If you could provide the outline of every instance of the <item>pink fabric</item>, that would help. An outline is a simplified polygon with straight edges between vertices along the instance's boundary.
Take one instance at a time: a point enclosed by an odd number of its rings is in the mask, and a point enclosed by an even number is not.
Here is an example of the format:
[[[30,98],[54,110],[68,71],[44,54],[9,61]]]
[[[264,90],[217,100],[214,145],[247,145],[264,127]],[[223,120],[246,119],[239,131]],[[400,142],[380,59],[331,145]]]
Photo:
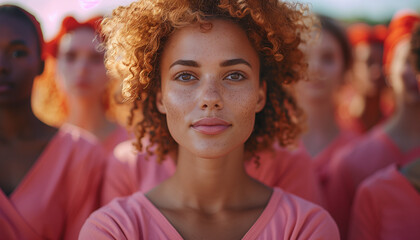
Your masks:
[[[155,206],[141,193],[139,192],[127,198],[120,198],[114,201],[92,214],[86,222],[81,231],[79,239],[145,239],[149,240],[160,239],[170,239],[172,240],[183,239],[177,231]],[[242,239],[247,239],[251,240],[259,239],[264,240],[277,239],[339,239],[338,229],[332,219],[325,210],[311,203],[287,193],[277,188],[275,188],[268,204],[253,226],[249,230]]]
[[[359,136],[359,135],[351,131],[342,130],[338,136],[321,152],[312,158],[312,164],[314,165],[314,169],[319,181],[322,191],[328,183],[330,177],[329,174],[328,169],[334,154],[335,154],[341,149],[354,142]],[[300,147],[302,151],[306,151],[306,150],[303,144],[301,144]],[[309,153],[308,154],[309,157]]]
[[[127,196],[139,191],[146,192],[153,188],[161,182],[174,174],[176,166],[173,159],[168,157],[160,165],[156,161],[156,156],[151,156],[147,161],[144,153],[136,153],[131,141],[127,141],[116,147],[113,158],[111,158],[105,175],[102,204],[106,204],[116,197]],[[249,175],[269,186],[274,187],[279,187],[289,192],[318,204],[323,204],[319,186],[318,186],[315,175],[308,157],[303,151],[290,151],[276,147],[274,152],[267,151],[259,153],[260,159],[260,166],[256,168],[254,162],[250,161],[246,162],[246,169]]]
[[[387,240],[401,239],[408,240],[417,240],[420,236],[420,194],[410,183],[397,169],[396,164],[378,172],[364,181],[360,186],[357,192],[354,205],[349,233],[349,239],[353,240],[374,240],[378,239]]]
[[[420,153],[420,146],[405,153],[400,150],[386,134],[380,125],[363,138],[357,144],[346,149],[336,155],[329,168],[330,180],[326,188],[326,192],[327,208],[337,223],[339,227],[342,236],[347,236],[347,230],[349,222],[349,218],[354,196],[358,185],[366,178],[381,169],[395,163],[402,165],[411,161]]]
[[[105,159],[101,148],[96,142],[94,137],[73,126],[66,124],[58,131],[39,158],[9,198],[0,190],[0,239],[76,239],[81,227],[91,212],[99,207],[100,186],[105,166]]]
[[[107,138],[102,141],[102,145],[104,148],[106,154],[112,154],[113,151],[116,146],[121,143],[129,139],[130,137],[127,130],[123,127],[122,126],[118,126]]]

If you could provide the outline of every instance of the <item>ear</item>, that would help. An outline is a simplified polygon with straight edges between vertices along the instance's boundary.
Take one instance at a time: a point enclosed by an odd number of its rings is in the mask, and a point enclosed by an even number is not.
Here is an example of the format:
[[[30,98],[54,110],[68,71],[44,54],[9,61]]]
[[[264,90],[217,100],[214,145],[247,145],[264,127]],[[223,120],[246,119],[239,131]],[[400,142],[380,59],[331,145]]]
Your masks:
[[[266,101],[267,89],[266,82],[264,81],[260,84],[258,92],[258,100],[255,111],[256,113],[260,112],[264,108]]]
[[[163,114],[166,114],[166,109],[163,103],[162,98],[162,94],[161,89],[159,89],[156,95],[156,105],[159,112]]]

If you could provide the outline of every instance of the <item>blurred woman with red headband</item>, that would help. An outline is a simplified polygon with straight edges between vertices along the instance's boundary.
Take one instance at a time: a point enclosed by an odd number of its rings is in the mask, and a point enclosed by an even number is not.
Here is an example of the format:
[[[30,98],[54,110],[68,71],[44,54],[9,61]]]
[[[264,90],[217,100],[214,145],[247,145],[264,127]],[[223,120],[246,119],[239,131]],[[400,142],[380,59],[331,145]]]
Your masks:
[[[354,92],[350,101],[342,101],[340,107],[340,120],[345,126],[362,133],[366,132],[379,123],[383,122],[392,112],[394,107],[391,90],[386,85],[382,61],[383,55],[383,47],[387,32],[387,27],[383,25],[370,26],[363,23],[356,23],[347,28],[347,32],[350,42],[353,47],[354,64],[353,65],[351,79],[349,87]]]
[[[349,235],[349,239],[401,239],[410,240],[418,239],[420,232],[419,224],[420,220],[420,153],[418,153],[416,159],[404,165],[394,164],[376,173],[372,176],[362,182],[357,192],[351,218]],[[407,56],[408,61],[412,66],[404,66],[411,70],[405,70],[406,76],[415,69],[417,78],[419,80],[420,52],[420,21],[411,37],[411,51],[405,47],[403,55]],[[392,24],[400,18],[395,18],[391,24]],[[403,39],[401,44],[407,44]]]
[[[338,224],[343,236],[347,236],[347,230],[351,208],[357,188],[362,181],[377,171],[392,164],[402,166],[411,162],[420,155],[420,127],[418,123],[420,118],[420,94],[416,80],[416,76],[414,68],[410,61],[411,57],[410,50],[410,37],[415,25],[420,22],[420,16],[414,12],[399,12],[394,18],[389,27],[389,33],[385,41],[384,50],[384,65],[388,83],[393,88],[396,104],[396,110],[387,122],[375,128],[352,148],[342,152],[332,161],[334,172],[331,172],[331,184],[328,191],[334,198],[329,203],[330,212]]]
[[[116,117],[117,80],[108,78],[104,64],[104,54],[100,49],[100,40],[97,35],[99,23],[102,18],[96,17],[80,23],[72,17],[66,17],[57,36],[51,41],[47,43],[46,51],[47,59],[47,70],[37,81],[35,110],[42,120],[51,125],[59,126],[65,122],[82,128],[94,134],[101,142],[107,152],[111,152],[117,144],[127,139],[128,135],[125,129],[115,123]]]

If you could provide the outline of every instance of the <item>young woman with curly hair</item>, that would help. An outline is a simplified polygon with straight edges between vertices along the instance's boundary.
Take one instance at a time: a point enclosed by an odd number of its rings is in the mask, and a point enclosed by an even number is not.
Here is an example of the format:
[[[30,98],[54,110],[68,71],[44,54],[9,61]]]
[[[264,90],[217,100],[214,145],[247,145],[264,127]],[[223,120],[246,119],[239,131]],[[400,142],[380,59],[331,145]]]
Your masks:
[[[0,5],[0,189],[0,239],[76,239],[81,227],[91,212],[98,208],[101,182],[105,166],[105,158],[95,138],[88,133],[74,126],[65,124],[58,129],[47,125],[38,119],[34,114],[31,106],[32,88],[34,79],[44,71],[43,39],[40,25],[33,15],[19,7],[11,5]]]
[[[106,65],[113,72],[122,73],[124,78],[123,92],[125,97],[136,102],[145,118],[136,125],[137,145],[140,151],[145,149],[141,141],[146,135],[150,140],[146,149],[150,156],[149,160],[162,160],[167,153],[176,156],[177,165],[175,174],[147,193],[138,192],[129,197],[117,199],[90,217],[81,231],[79,239],[241,239],[305,239],[314,238],[339,239],[336,226],[327,213],[320,207],[285,192],[279,188],[270,188],[255,180],[246,173],[243,164],[247,154],[272,146],[275,141],[283,145],[290,143],[300,131],[297,121],[298,113],[295,103],[282,85],[297,81],[305,72],[304,54],[298,49],[309,27],[310,16],[301,5],[275,1],[184,1],[141,1],[114,10],[112,17],[105,19],[102,24],[106,46]]]
[[[74,18],[68,15],[62,22],[60,30],[55,38],[46,44],[45,50],[46,60],[46,70],[43,75],[36,79],[34,103],[35,113],[45,122],[53,126],[60,126],[64,123],[75,125],[90,132],[99,139],[107,152],[111,152],[118,143],[128,139],[128,134],[126,130],[115,122],[116,105],[116,88],[118,83],[115,79],[111,79],[107,76],[104,64],[104,53],[100,50],[99,25],[102,17],[94,17],[83,22],[79,22]]]

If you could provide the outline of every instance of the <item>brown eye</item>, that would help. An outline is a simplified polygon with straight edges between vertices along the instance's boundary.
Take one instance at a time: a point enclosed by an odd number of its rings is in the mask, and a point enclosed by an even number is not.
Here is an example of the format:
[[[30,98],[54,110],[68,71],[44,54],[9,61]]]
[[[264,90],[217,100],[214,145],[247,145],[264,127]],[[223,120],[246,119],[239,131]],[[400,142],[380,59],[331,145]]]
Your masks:
[[[246,78],[245,77],[243,74],[242,74],[238,72],[234,72],[230,74],[225,78],[225,79],[233,81],[240,81]]]
[[[17,50],[12,51],[12,57],[15,58],[19,58],[24,57],[28,55],[28,52],[25,50],[19,49],[15,49]]]
[[[196,77],[189,73],[183,72],[185,73],[181,73],[177,75],[176,74],[175,80],[180,80],[178,81],[186,82],[196,80],[198,79]]]

